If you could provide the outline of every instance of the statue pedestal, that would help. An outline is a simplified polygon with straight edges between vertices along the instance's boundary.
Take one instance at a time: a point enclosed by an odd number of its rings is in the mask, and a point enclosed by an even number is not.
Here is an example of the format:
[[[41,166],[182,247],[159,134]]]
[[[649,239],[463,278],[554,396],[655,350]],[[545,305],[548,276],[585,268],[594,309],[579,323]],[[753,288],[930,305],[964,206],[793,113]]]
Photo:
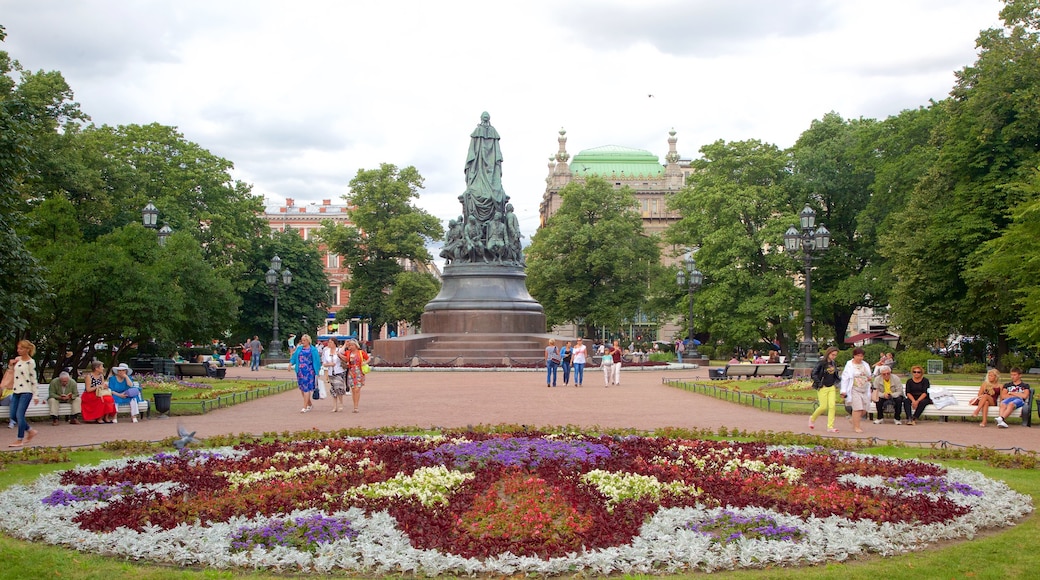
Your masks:
[[[432,364],[449,364],[461,359],[467,364],[502,366],[504,360],[531,362],[544,359],[545,344],[550,336],[546,335],[546,319],[542,306],[530,296],[526,288],[526,276],[522,267],[487,264],[462,263],[445,266],[441,291],[426,307],[422,319],[422,334],[373,342],[374,354],[392,363],[398,363],[415,357]]]

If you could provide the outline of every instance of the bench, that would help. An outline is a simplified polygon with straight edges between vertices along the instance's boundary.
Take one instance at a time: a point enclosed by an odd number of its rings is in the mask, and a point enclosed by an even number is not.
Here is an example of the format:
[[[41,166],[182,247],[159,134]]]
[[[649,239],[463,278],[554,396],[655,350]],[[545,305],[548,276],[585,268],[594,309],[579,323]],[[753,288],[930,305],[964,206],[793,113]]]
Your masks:
[[[725,368],[710,369],[709,374],[711,379],[715,380],[719,380],[731,377],[739,378],[744,376],[748,378],[766,376],[787,376],[789,372],[788,364],[772,363],[764,363],[760,364],[746,363],[740,363],[738,364],[727,364]]]
[[[26,410],[26,418],[37,417],[49,418],[50,414],[48,401],[49,393],[49,384],[38,384],[36,395]],[[58,416],[67,416],[72,414],[72,408],[71,403],[59,403]],[[0,419],[10,419],[10,406],[4,404],[0,409]],[[130,415],[130,404],[125,404],[117,405],[117,414]],[[150,409],[148,401],[142,401],[138,403],[141,414],[150,415]],[[85,390],[84,383],[76,383],[81,396]]]
[[[177,378],[190,377],[213,377],[221,379],[225,378],[227,369],[223,367],[213,368],[207,363],[174,363],[174,373]]]
[[[957,399],[957,404],[938,409],[934,404],[928,404],[921,416],[933,416],[942,417],[943,421],[947,421],[949,417],[971,417],[975,410],[975,406],[969,404],[970,400],[976,397],[979,387],[975,386],[961,386],[935,385],[929,389],[930,397],[934,402],[934,398],[931,394],[934,389],[945,389]],[[1032,389],[1029,396],[1022,408],[1021,415],[1024,425],[1031,426],[1032,400]],[[990,406],[987,411],[989,417],[994,418],[999,415],[999,406]]]

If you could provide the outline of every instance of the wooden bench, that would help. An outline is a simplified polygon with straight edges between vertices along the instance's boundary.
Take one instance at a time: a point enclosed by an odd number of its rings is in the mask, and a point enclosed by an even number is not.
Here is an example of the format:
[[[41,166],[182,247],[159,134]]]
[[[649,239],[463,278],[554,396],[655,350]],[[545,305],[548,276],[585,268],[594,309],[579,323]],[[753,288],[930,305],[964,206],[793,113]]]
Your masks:
[[[944,422],[950,417],[971,417],[975,410],[975,406],[969,404],[970,400],[976,397],[979,387],[975,386],[963,386],[933,385],[930,390],[930,399],[935,400],[931,393],[934,389],[945,389],[957,399],[957,404],[947,406],[941,409],[937,408],[934,403],[927,405],[921,416],[935,416],[942,417]],[[1032,390],[1022,409],[1021,416],[1025,425],[1031,425],[1032,401]],[[999,415],[999,406],[990,406],[987,411],[989,417],[994,418]]]
[[[50,413],[48,400],[49,394],[49,384],[38,384],[36,395],[27,408],[26,417],[37,417],[50,418]],[[72,414],[72,403],[59,403],[58,416],[67,416]],[[142,401],[138,403],[140,412],[144,415],[150,415],[150,409],[148,401]],[[117,414],[131,415],[130,404],[117,405]],[[10,419],[10,405],[0,406],[0,419]],[[84,383],[77,383],[77,387],[81,395],[85,390]]]
[[[212,368],[206,363],[175,363],[174,367],[175,371],[175,376],[179,378],[188,377],[215,377],[221,379],[225,378],[227,369],[224,367]]]
[[[725,368],[719,369],[711,369],[709,374],[711,379],[719,380],[731,377],[739,378],[744,376],[748,378],[766,376],[784,376],[788,374],[788,365],[777,363],[764,363],[760,364],[746,363],[741,363],[737,364],[727,364]]]

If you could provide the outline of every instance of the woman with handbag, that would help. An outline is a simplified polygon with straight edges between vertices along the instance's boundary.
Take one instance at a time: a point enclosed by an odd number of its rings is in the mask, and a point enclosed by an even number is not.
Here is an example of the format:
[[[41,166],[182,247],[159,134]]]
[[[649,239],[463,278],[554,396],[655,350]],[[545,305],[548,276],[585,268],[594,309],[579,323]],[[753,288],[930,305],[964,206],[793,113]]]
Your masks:
[[[17,423],[18,429],[17,440],[9,445],[9,447],[22,447],[24,443],[32,440],[39,431],[30,427],[25,417],[27,409],[35,395],[37,382],[35,361],[32,357],[35,353],[35,346],[29,340],[20,340],[16,348],[17,356],[9,361],[9,373],[13,368],[11,386],[13,390],[10,413]]]
[[[549,339],[548,344],[545,349],[545,361],[547,373],[547,387],[556,387],[557,369],[562,360],[558,349],[555,345],[555,339]]]
[[[329,385],[330,395],[334,401],[334,408],[333,413],[345,409],[344,402],[344,397],[349,390],[347,386],[346,370],[340,356],[341,351],[335,338],[330,337],[326,343],[326,347],[322,353],[322,360],[323,366],[329,378]]]
[[[82,396],[81,410],[84,423],[114,423],[116,415],[116,406],[105,380],[103,363],[99,361],[92,361],[89,366],[90,371],[83,379],[85,390]]]
[[[992,406],[997,406],[997,400],[1001,390],[1000,377],[999,372],[995,369],[990,369],[987,373],[986,379],[981,385],[977,395],[969,404],[977,406],[972,416],[977,417],[981,414],[981,421],[980,426],[984,428],[987,424],[988,414],[988,408]]]
[[[303,398],[303,407],[300,412],[306,413],[313,409],[312,394],[316,388],[318,370],[322,368],[321,356],[317,348],[312,345],[310,334],[304,334],[300,339],[300,344],[296,346],[290,358],[290,364],[296,373],[299,389]]]
[[[852,406],[852,421],[854,433],[862,433],[861,422],[871,402],[871,392],[872,388],[871,377],[872,371],[870,365],[863,360],[865,352],[862,348],[854,348],[852,359],[846,363],[841,376],[841,393]]]
[[[835,428],[836,405],[839,380],[835,360],[839,350],[835,347],[829,347],[815,368],[812,373],[813,387],[818,390],[818,407],[812,414],[809,421],[809,429],[815,429],[815,420],[825,412],[827,415],[827,432],[837,433],[839,429]]]
[[[350,339],[345,342],[346,352],[340,356],[347,369],[347,389],[351,392],[353,405],[353,413],[359,413],[358,409],[361,391],[365,384],[365,375],[364,368],[368,359],[367,353],[360,349],[360,345],[356,340]]]
[[[568,386],[569,384],[572,357],[574,352],[571,341],[567,341],[565,346],[561,350],[560,354],[561,358],[561,365],[563,377],[563,382],[564,386]]]

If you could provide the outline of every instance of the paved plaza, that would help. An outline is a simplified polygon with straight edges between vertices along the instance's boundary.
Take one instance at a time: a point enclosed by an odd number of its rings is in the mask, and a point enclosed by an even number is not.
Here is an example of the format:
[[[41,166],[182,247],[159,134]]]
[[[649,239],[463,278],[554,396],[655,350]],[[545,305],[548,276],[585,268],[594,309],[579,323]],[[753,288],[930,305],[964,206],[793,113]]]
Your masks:
[[[707,369],[654,368],[650,370],[622,369],[622,384],[605,388],[599,367],[587,369],[584,387],[545,388],[545,371],[486,371],[376,370],[368,376],[357,414],[351,413],[348,394],[346,412],[333,413],[331,400],[316,401],[312,412],[300,414],[301,397],[297,389],[192,417],[160,419],[153,417],[134,424],[121,417],[117,425],[52,425],[48,422],[34,422],[39,434],[31,443],[40,446],[87,446],[114,440],[160,440],[175,434],[178,421],[202,438],[215,435],[310,430],[326,431],[354,427],[461,427],[481,425],[512,424],[539,427],[575,426],[648,430],[665,427],[738,429],[748,431],[814,433],[825,437],[826,416],[818,420],[815,432],[807,429],[807,414],[778,414],[724,401],[662,384],[664,378],[707,380]],[[994,423],[982,429],[973,421],[953,419],[946,423],[932,420],[920,421],[916,426],[866,423],[857,438],[904,441],[919,447],[939,442],[964,446],[977,445],[1001,449],[1017,448],[1040,451],[1040,430],[1013,425],[1008,429],[998,429]],[[228,370],[228,377],[293,380],[289,370],[234,368]],[[849,420],[839,416],[835,424],[841,432],[833,436],[853,438]],[[10,430],[1,448],[14,439],[16,434]]]

